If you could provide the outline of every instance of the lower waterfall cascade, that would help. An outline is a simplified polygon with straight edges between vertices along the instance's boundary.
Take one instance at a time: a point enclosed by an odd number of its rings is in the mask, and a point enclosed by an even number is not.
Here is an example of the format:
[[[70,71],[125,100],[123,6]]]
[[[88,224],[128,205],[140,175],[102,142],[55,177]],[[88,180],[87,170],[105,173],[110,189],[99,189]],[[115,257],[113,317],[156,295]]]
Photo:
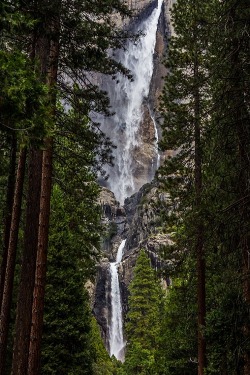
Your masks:
[[[120,245],[117,252],[116,261],[111,263],[110,264],[111,286],[111,320],[109,328],[109,336],[110,356],[114,355],[117,359],[123,361],[124,359],[124,348],[125,344],[123,334],[123,323],[122,308],[120,290],[119,283],[118,266],[122,259],[123,251],[125,246],[126,240],[123,240]]]

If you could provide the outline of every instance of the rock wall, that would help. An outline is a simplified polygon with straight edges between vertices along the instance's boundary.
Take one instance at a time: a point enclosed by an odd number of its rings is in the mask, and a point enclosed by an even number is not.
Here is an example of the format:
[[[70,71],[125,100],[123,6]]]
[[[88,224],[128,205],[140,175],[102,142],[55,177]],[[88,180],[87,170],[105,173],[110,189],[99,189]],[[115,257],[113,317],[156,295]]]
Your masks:
[[[95,296],[93,304],[93,311],[101,328],[104,341],[108,350],[109,333],[108,329],[111,317],[109,261],[114,261],[117,251],[122,239],[127,238],[123,258],[119,268],[120,280],[120,287],[122,295],[122,303],[124,316],[126,315],[128,303],[128,286],[133,276],[133,269],[138,255],[142,247],[146,250],[151,260],[152,266],[156,269],[169,266],[163,263],[160,256],[160,252],[163,246],[172,244],[170,236],[162,232],[161,212],[168,200],[167,194],[160,193],[155,181],[143,185],[139,191],[125,200],[124,207],[119,204],[113,193],[106,188],[101,189],[100,202],[103,214],[102,220],[106,228],[106,233],[103,239],[102,247],[103,251],[103,258],[98,267],[97,277],[95,287]],[[155,156],[155,130],[151,115],[151,110],[158,116],[157,110],[163,85],[162,77],[166,74],[166,70],[162,64],[162,60],[167,48],[167,36],[171,31],[169,10],[172,0],[165,0],[164,5],[164,10],[160,16],[154,58],[154,69],[149,98],[144,104],[144,113],[142,127],[139,135],[142,146],[135,151],[133,157],[136,162],[133,172],[138,180],[138,187],[143,182],[152,181],[152,161]],[[138,11],[138,16],[155,1],[143,0],[128,0],[129,7]]]

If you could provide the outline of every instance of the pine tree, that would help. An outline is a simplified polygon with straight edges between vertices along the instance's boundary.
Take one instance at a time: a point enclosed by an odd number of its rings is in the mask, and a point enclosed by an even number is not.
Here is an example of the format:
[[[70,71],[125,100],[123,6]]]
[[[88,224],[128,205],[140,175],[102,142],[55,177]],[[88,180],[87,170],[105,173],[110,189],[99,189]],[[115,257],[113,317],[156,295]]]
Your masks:
[[[125,330],[127,339],[126,354],[126,359],[124,365],[125,374],[157,374],[156,352],[159,344],[160,324],[160,310],[162,293],[160,285],[152,268],[151,268],[149,259],[144,251],[141,251],[138,257],[134,271],[134,276],[129,288],[130,295],[129,298],[129,310],[127,316],[127,321]]]
[[[223,270],[218,266],[220,300],[218,303],[219,311],[212,310],[210,315],[213,321],[216,313],[222,323],[229,326],[229,317],[234,329],[225,336],[225,331],[220,335],[221,347],[221,354],[217,354],[218,358],[224,358],[220,365],[224,373],[230,370],[247,374],[250,368],[249,345],[249,267],[248,261],[249,237],[246,225],[249,220],[248,198],[249,194],[249,160],[247,156],[250,144],[249,129],[249,112],[246,104],[249,99],[249,67],[246,62],[249,46],[249,39],[246,35],[249,31],[250,9],[246,1],[232,2],[222,2],[216,1],[214,7],[214,16],[215,22],[212,35],[213,41],[210,46],[211,80],[212,94],[214,107],[211,119],[212,124],[209,144],[210,150],[210,165],[207,169],[208,181],[212,194],[210,202],[213,202],[215,216],[213,220],[213,236],[215,240],[214,247],[215,251],[214,260],[220,254],[223,259]],[[231,305],[231,314],[225,319],[227,307]],[[224,278],[219,278],[219,269],[226,276],[227,284]],[[210,327],[209,333],[213,336],[213,331]],[[233,346],[237,347],[233,354]],[[221,322],[220,330],[224,326]]]
[[[121,367],[121,362],[117,360],[114,356],[110,357],[104,345],[103,340],[100,333],[100,328],[95,318],[92,316],[92,321],[90,335],[90,340],[92,344],[92,358],[94,362],[92,366],[93,371],[93,375],[114,375],[118,374]]]
[[[198,328],[198,374],[203,375],[206,364],[206,348],[204,331],[206,310],[205,272],[204,223],[203,211],[204,207],[203,188],[203,154],[204,132],[206,128],[208,103],[207,91],[208,87],[208,73],[206,61],[207,57],[206,47],[209,33],[208,32],[206,16],[208,8],[204,1],[195,2],[179,1],[173,8],[173,18],[176,35],[171,38],[166,65],[170,69],[165,81],[165,86],[162,97],[164,114],[163,135],[162,145],[164,149],[172,149],[174,153],[160,171],[163,183],[171,194],[172,200],[172,209],[175,208],[174,215],[177,225],[185,225],[184,236],[178,238],[179,252],[186,247],[193,252],[196,258],[197,278],[197,298],[198,314],[197,318]]]
[[[197,374],[197,352],[196,317],[197,313],[196,298],[196,292],[192,272],[186,269],[179,273],[179,278],[176,274],[172,280],[172,284],[167,293],[164,302],[164,311],[161,317],[161,326],[159,352],[157,359],[159,374],[170,375],[193,375]],[[194,261],[190,259],[189,265],[191,266]]]
[[[249,96],[249,67],[246,63],[247,59],[249,23],[249,6],[244,0],[236,3],[216,1],[206,4],[202,1],[195,4],[180,1],[173,12],[177,37],[173,37],[170,47],[168,63],[170,69],[163,97],[165,119],[163,145],[166,149],[173,148],[177,154],[167,162],[161,171],[163,184],[172,196],[171,216],[166,218],[168,229],[175,232],[173,251],[175,258],[181,260],[182,270],[187,264],[187,252],[193,249],[198,237],[196,229],[203,226],[203,245],[206,249],[206,271],[208,275],[206,282],[206,329],[202,323],[201,335],[207,338],[207,373],[249,373],[249,271],[247,259],[248,243],[248,231],[246,227],[249,220],[248,199],[249,161],[247,157],[249,145],[249,114],[245,107]],[[200,95],[199,136],[193,131],[196,118],[197,87]],[[200,153],[201,159],[202,184],[197,185],[197,158]],[[192,83],[191,78],[198,56],[198,74]],[[204,371],[204,362],[199,355],[199,371]],[[193,31],[199,36],[198,40],[193,39]],[[197,145],[202,153],[197,152]],[[194,277],[193,286],[197,283]]]
[[[48,264],[48,268],[45,303],[45,311],[44,328],[42,350],[42,374],[92,374],[92,364],[95,358],[94,350],[91,351],[90,339],[91,319],[88,296],[84,287],[87,277],[85,268],[89,262],[84,259],[84,254],[88,252],[84,239],[84,233],[82,229],[85,224],[80,223],[86,219],[82,209],[83,205],[79,202],[80,207],[75,207],[70,197],[57,186],[53,188],[52,203],[52,228],[49,241]],[[92,233],[93,239],[98,237],[97,233]]]

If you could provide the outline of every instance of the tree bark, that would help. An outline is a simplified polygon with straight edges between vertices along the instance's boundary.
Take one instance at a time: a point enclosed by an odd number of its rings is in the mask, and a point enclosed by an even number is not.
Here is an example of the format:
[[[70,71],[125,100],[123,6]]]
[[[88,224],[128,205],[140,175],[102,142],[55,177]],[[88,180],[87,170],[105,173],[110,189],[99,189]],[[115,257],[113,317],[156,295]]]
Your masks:
[[[2,257],[0,283],[0,312],[1,310],[2,300],[4,285],[6,267],[7,263],[8,249],[10,233],[12,209],[14,197],[15,187],[15,178],[16,164],[17,142],[16,135],[13,133],[12,138],[9,172],[7,189],[6,204],[6,210],[4,224],[4,244]]]
[[[229,24],[231,24],[233,37],[231,40],[231,52],[230,56],[231,70],[231,92],[229,92],[231,103],[234,122],[238,138],[238,156],[239,166],[236,184],[237,188],[237,200],[240,202],[238,207],[239,225],[238,234],[239,232],[239,248],[241,252],[242,266],[242,283],[243,297],[248,314],[250,310],[250,235],[249,230],[250,212],[249,203],[246,197],[248,197],[250,192],[249,184],[250,178],[250,161],[249,157],[250,143],[250,135],[249,124],[250,120],[249,111],[247,107],[247,100],[245,94],[248,89],[244,80],[246,73],[243,68],[245,64],[242,52],[246,55],[247,51],[243,49],[244,45],[239,37],[237,32],[238,22],[242,8],[237,9],[238,2],[231,9],[229,13]],[[250,348],[246,346],[243,351],[243,371],[244,375],[250,375]],[[250,324],[249,319],[245,319],[242,329],[247,343],[250,339]],[[247,21],[240,27],[246,27]]]
[[[30,338],[29,355],[28,375],[40,375],[40,368],[41,348],[43,321],[46,275],[47,256],[49,229],[50,205],[52,182],[52,166],[53,144],[52,138],[47,138],[45,141],[45,150],[43,153],[42,176],[40,208],[39,223],[38,246],[35,280],[35,284],[33,297],[32,316],[31,334]],[[51,91],[51,114],[53,118],[55,114],[56,98],[54,88],[57,81],[58,62],[59,52],[59,44],[60,22],[59,17],[53,20],[51,27],[53,37],[51,43],[49,69],[47,83]]]
[[[241,105],[237,107],[235,111],[236,115],[236,121],[238,133],[239,164],[239,177],[238,181],[239,187],[238,198],[241,203],[239,207],[240,224],[239,229],[240,242],[239,245],[242,255],[242,278],[243,298],[249,313],[250,309],[250,238],[249,229],[250,213],[249,202],[243,198],[250,194],[249,193],[250,167],[249,155],[250,143],[250,135],[248,130],[250,118],[249,118],[247,109],[245,107],[243,99]],[[245,348],[244,353],[244,375],[250,375],[250,349]],[[243,331],[246,341],[250,340],[250,324],[249,320],[246,320],[243,327]],[[239,90],[236,92],[240,92],[239,87],[235,87]]]
[[[197,271],[198,285],[197,292],[198,314],[198,375],[204,375],[204,371],[206,366],[206,343],[204,335],[205,322],[206,310],[206,301],[205,278],[205,258],[203,242],[203,225],[198,224],[197,229],[196,249],[197,259]]]
[[[20,153],[17,172],[15,189],[11,223],[9,239],[8,251],[4,285],[2,302],[0,320],[0,375],[4,374],[4,370],[6,359],[6,355],[8,334],[10,315],[14,276],[17,245],[18,239],[19,225],[20,221],[23,187],[25,171],[26,153],[26,149],[22,149]]]
[[[30,375],[36,374],[37,375],[40,373],[40,357],[42,333],[45,288],[47,256],[48,238],[49,226],[50,206],[51,186],[52,173],[52,139],[47,140],[47,150],[43,152],[42,182],[41,195],[40,209],[39,224],[38,245],[37,259],[36,264],[35,283],[33,296],[32,315],[31,333],[30,338],[29,351],[28,370],[27,374]]]
[[[21,269],[16,318],[16,325],[12,365],[12,374],[19,375],[26,375],[27,370],[29,345],[31,324],[31,316],[33,295],[35,271],[37,248],[38,228],[40,200],[41,178],[42,151],[40,150],[31,149],[29,157],[29,175],[28,182],[27,203],[26,218],[24,246]]]
[[[204,335],[206,308],[205,272],[205,262],[204,239],[204,226],[202,217],[200,213],[202,204],[202,158],[201,135],[201,129],[200,120],[201,116],[200,111],[200,95],[198,85],[198,62],[196,57],[194,64],[194,81],[196,82],[194,90],[194,131],[195,153],[195,207],[197,214],[196,242],[195,246],[197,261],[197,296],[198,318],[198,375],[204,375],[206,364],[206,343]]]

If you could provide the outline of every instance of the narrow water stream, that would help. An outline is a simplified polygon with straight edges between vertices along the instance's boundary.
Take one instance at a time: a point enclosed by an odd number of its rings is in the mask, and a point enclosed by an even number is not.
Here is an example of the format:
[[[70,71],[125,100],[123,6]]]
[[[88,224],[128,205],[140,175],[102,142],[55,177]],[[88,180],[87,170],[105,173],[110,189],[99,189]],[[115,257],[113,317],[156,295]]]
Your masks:
[[[118,270],[119,264],[122,260],[123,250],[125,246],[126,240],[123,240],[120,245],[118,249],[116,258],[116,262],[110,263],[111,285],[111,320],[109,329],[110,335],[109,339],[110,351],[110,356],[114,355],[118,360],[124,361],[124,346],[125,344],[123,334],[123,320],[122,311],[121,296],[120,291]]]

